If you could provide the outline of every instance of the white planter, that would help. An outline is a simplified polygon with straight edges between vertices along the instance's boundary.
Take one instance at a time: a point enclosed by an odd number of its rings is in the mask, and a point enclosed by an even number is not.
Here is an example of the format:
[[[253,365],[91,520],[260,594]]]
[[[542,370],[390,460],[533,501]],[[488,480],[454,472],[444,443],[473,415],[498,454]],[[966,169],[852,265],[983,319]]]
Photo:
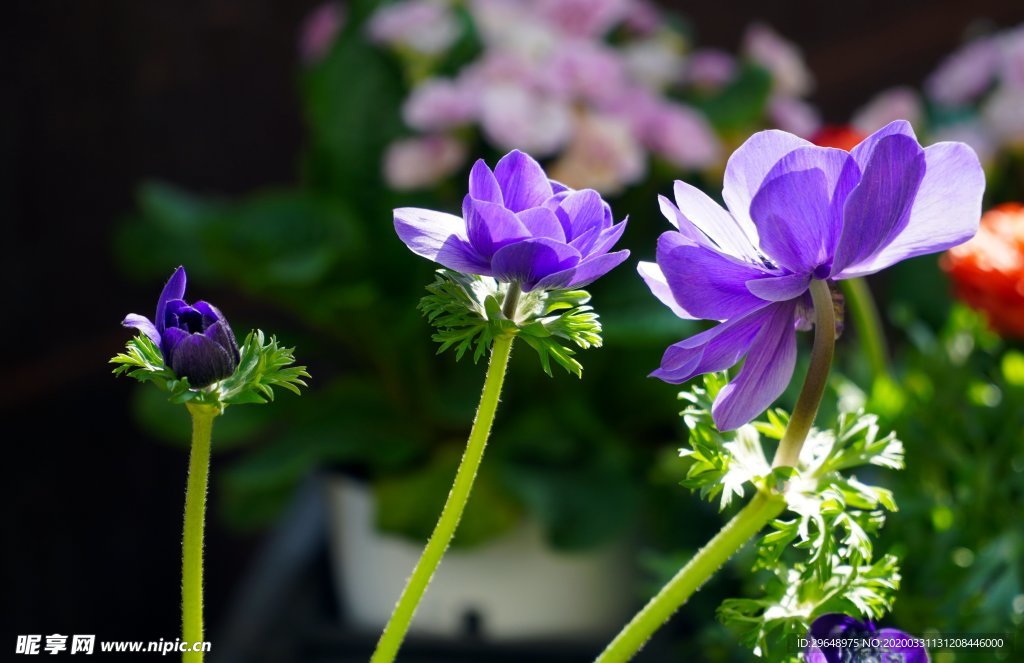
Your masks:
[[[624,545],[578,554],[554,552],[544,541],[537,523],[526,523],[503,537],[469,550],[449,550],[417,610],[411,632],[449,638],[464,635],[469,621],[476,621],[480,637],[490,640],[561,639],[606,638],[623,626],[631,608],[631,564]],[[374,526],[374,506],[371,492],[361,483],[338,475],[327,480],[328,506],[335,584],[347,622],[361,630],[380,632],[387,620],[423,548],[402,538],[378,532]]]

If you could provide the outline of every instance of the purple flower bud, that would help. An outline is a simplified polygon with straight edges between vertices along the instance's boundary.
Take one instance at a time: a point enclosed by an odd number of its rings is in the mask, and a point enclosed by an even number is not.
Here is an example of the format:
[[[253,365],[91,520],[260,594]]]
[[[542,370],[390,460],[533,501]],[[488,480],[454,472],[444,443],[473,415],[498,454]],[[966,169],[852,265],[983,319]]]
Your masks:
[[[860,621],[844,614],[830,613],[817,618],[811,626],[807,637],[810,643],[804,654],[805,663],[840,663],[844,661],[901,661],[905,663],[927,663],[929,659],[922,642],[902,631],[891,628],[878,629],[870,620]]]
[[[166,364],[179,378],[187,378],[192,388],[202,388],[231,376],[237,368],[240,357],[237,343],[228,322],[217,308],[204,301],[189,304],[183,299],[186,285],[186,271],[179,266],[165,286],[158,300],[154,322],[138,314],[129,314],[122,323],[126,327],[135,328],[151,339],[159,348]]]
[[[463,200],[463,218],[435,211],[415,208],[396,209],[394,213],[395,228],[402,241],[415,253],[456,271],[493,277],[501,282],[521,284],[523,291],[581,288],[601,277],[628,257],[628,251],[609,252],[625,230],[625,222],[614,223],[611,209],[595,190],[573,190],[548,178],[539,164],[524,152],[512,151],[500,160],[493,171],[480,159],[471,170],[468,195]]]

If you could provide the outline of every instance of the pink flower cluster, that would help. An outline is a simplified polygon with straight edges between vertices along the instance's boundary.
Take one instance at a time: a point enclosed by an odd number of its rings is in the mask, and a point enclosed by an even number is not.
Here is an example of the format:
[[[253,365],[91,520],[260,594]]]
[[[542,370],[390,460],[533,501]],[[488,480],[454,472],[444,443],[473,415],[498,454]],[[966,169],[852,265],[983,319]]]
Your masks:
[[[417,134],[396,146],[385,161],[385,175],[394,188],[428,187],[464,165],[460,159],[433,160],[410,157],[438,151],[443,144],[448,158],[458,154],[450,141],[465,140],[467,126],[477,128],[484,139],[498,150],[519,149],[549,161],[552,176],[570,186],[614,193],[646,176],[651,155],[687,172],[720,168],[724,157],[723,145],[702,112],[672,97],[688,88],[710,93],[732,82],[738,70],[737,59],[721,51],[688,52],[687,41],[648,0],[469,0],[464,5],[482,45],[481,54],[451,77],[433,76],[423,65],[460,39],[452,3],[444,0],[406,0],[385,6],[370,18],[366,31],[372,41],[407,58],[416,81],[402,109],[405,122]],[[746,55],[769,70],[778,84],[772,100],[777,125],[807,136],[818,128],[817,114],[798,99],[811,88],[811,78],[796,49],[762,25],[748,35]],[[427,170],[414,175],[409,168],[418,162]],[[614,31],[617,37],[613,45],[605,38]]]
[[[872,132],[896,118],[906,118],[921,129],[930,129],[932,141],[965,141],[976,151],[983,162],[989,161],[1004,149],[1021,149],[1024,145],[1024,24],[972,40],[945,58],[924,83],[924,94],[920,95],[910,88],[902,87],[884,91],[854,116],[853,125],[864,133]],[[924,127],[926,104],[936,109],[934,126]]]

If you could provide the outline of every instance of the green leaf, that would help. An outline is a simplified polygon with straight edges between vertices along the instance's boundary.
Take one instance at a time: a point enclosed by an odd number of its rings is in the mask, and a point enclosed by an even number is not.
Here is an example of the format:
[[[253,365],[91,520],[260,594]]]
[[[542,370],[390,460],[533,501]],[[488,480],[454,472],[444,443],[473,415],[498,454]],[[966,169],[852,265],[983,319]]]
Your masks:
[[[437,271],[435,281],[426,288],[429,294],[421,299],[418,308],[437,330],[432,338],[440,344],[438,354],[453,348],[457,361],[470,352],[477,363],[488,351],[494,338],[505,335],[518,335],[537,352],[543,370],[550,376],[552,360],[568,372],[581,378],[583,366],[574,358],[575,352],[565,341],[583,349],[602,346],[601,325],[597,315],[587,303],[591,297],[586,291],[531,291],[520,298],[513,322],[501,311],[508,286],[498,283],[492,278],[464,274],[444,269]]]
[[[250,332],[240,349],[240,360],[235,372],[226,379],[202,389],[192,389],[186,378],[178,379],[165,364],[161,351],[145,334],[139,334],[127,342],[126,351],[109,360],[115,365],[113,374],[129,376],[141,382],[150,382],[170,394],[169,401],[180,404],[191,402],[216,406],[223,410],[228,404],[263,403],[274,399],[274,388],[284,388],[296,394],[300,393],[299,388],[306,386],[304,379],[310,377],[304,366],[294,366],[293,348],[281,348],[273,336],[268,342],[260,330]]]

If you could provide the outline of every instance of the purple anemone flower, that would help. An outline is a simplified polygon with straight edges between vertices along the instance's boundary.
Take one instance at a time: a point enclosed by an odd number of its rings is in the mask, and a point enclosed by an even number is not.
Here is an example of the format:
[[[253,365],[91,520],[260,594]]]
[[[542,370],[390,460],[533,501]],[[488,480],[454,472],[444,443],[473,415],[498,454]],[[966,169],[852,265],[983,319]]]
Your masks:
[[[805,663],[848,663],[873,661],[899,663],[926,663],[930,660],[924,646],[912,646],[921,641],[900,630],[891,628],[877,629],[871,620],[860,621],[844,614],[830,613],[817,618],[810,627],[808,638],[811,644],[804,653]],[[849,646],[843,647],[830,645],[840,645],[845,643]]]
[[[945,250],[974,236],[979,224],[985,179],[976,155],[966,144],[947,142],[921,148],[908,122],[895,121],[871,135],[850,151],[821,147],[779,130],[753,134],[730,158],[725,171],[723,196],[728,212],[696,188],[682,182],[675,184],[676,205],[661,197],[662,212],[677,229],[659,237],[656,263],[642,263],[637,267],[654,294],[681,318],[718,320],[721,324],[669,347],[653,376],[676,385],[703,373],[725,370],[747,357],[740,372],[717,396],[712,413],[719,430],[734,430],[763,412],[784,390],[792,377],[796,356],[795,328],[804,325],[811,304],[808,291],[812,280],[839,280],[870,274],[907,258]]]
[[[180,266],[166,284],[158,300],[154,321],[137,314],[128,314],[121,324],[137,329],[151,339],[159,348],[166,364],[180,378],[187,378],[191,387],[202,388],[231,376],[237,368],[240,357],[237,342],[227,321],[218,309],[205,301],[199,301],[190,305],[183,299],[186,285],[186,271]]]
[[[463,201],[462,217],[426,209],[402,208],[394,210],[394,224],[399,237],[413,252],[455,271],[493,277],[500,282],[518,283],[523,291],[576,288],[588,285],[625,260],[629,251],[608,252],[624,232],[626,222],[614,223],[610,207],[595,190],[573,190],[548,178],[539,164],[527,154],[514,150],[500,160],[493,172],[482,159],[471,170],[468,192]]]

